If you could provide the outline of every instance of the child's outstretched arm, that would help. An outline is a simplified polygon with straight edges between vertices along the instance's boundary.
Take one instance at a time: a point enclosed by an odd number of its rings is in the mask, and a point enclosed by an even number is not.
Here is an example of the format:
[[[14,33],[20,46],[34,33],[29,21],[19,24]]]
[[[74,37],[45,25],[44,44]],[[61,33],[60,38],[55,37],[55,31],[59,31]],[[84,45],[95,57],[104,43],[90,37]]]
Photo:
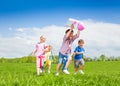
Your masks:
[[[76,54],[84,54],[84,52],[73,52]]]
[[[47,49],[43,49],[43,52],[48,52],[50,51],[46,48]]]
[[[80,30],[78,30],[77,33],[77,37],[81,36],[80,35]]]
[[[80,34],[80,30],[78,30],[76,34],[73,36],[73,40],[77,39],[78,37],[79,39]]]
[[[43,52],[49,52],[50,51],[49,46],[46,46],[44,50],[43,48]]]
[[[37,51],[37,49],[36,49],[32,52],[32,56],[33,54],[34,56]]]

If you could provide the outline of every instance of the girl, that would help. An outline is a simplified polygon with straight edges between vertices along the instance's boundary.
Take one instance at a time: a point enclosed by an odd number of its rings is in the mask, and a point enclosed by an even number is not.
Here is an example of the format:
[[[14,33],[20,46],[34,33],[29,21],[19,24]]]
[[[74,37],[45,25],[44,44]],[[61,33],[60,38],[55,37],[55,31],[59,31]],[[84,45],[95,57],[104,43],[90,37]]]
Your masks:
[[[46,47],[47,47],[45,42],[46,40],[45,36],[41,36],[40,39],[40,43],[39,41],[36,45],[36,48],[34,52],[33,51],[33,55],[37,56],[36,57],[36,65],[37,71],[37,75],[41,75],[39,74],[42,73],[42,70],[44,62],[44,58]]]
[[[49,45],[46,50],[45,55],[45,59],[46,63],[45,61],[45,67],[48,67],[48,73],[50,73],[51,66],[52,56],[52,47],[53,46]]]

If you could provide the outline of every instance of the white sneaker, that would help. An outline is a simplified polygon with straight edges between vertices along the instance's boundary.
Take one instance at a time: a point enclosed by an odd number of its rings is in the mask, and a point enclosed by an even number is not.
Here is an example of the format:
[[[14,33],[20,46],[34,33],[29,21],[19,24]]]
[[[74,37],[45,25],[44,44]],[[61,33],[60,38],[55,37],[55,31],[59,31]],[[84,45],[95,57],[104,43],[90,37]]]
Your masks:
[[[59,76],[59,73],[58,72],[54,75]]]
[[[67,71],[69,70],[64,70],[62,71],[66,74],[71,74]]]
[[[48,70],[48,73],[50,73],[50,70]]]
[[[42,70],[40,70],[40,73],[42,73]]]
[[[78,71],[82,74],[83,74],[85,73],[81,70]]]

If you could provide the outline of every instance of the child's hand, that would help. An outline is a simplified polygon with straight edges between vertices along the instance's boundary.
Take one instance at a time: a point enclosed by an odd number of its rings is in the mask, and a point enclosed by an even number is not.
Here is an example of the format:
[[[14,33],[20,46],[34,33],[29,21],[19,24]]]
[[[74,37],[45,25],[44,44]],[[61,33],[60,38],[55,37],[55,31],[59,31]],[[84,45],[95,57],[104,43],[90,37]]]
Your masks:
[[[31,55],[34,56],[35,54],[33,51]]]
[[[84,54],[84,52],[79,52],[82,54]]]
[[[81,52],[77,52],[74,54],[81,54]]]
[[[50,51],[46,48],[47,49],[43,49],[43,52],[47,52]]]
[[[71,29],[74,29],[74,24],[72,24],[71,27]]]

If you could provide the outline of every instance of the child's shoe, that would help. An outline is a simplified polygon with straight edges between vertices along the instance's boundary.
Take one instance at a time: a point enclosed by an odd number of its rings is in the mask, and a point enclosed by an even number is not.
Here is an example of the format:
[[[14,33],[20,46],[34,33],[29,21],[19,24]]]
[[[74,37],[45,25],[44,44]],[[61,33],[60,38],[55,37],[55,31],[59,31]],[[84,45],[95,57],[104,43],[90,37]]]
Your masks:
[[[42,71],[40,68],[40,73],[41,75]]]
[[[65,69],[62,71],[66,74],[70,74],[67,69]]]
[[[80,74],[84,74],[85,73],[81,70],[79,70]]]

